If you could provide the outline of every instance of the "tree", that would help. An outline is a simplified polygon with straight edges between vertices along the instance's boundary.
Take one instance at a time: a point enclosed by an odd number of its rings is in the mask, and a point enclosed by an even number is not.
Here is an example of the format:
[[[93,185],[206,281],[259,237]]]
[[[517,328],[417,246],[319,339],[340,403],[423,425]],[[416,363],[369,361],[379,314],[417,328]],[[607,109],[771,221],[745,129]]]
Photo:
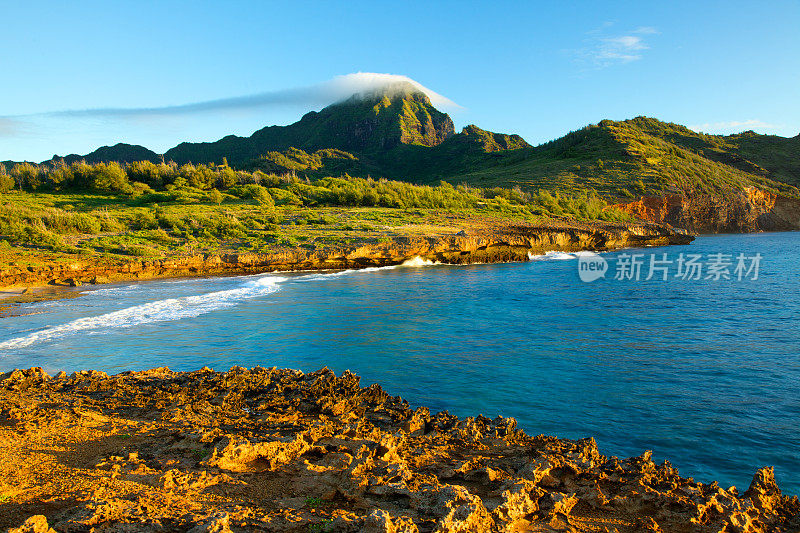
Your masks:
[[[128,176],[131,181],[137,181],[145,183],[150,186],[154,187],[158,187],[162,185],[163,181],[160,174],[161,166],[167,166],[162,163],[161,165],[157,165],[149,161],[139,161],[128,164],[125,170]]]
[[[93,187],[94,181],[94,168],[82,160],[83,161],[77,161],[72,163],[69,168],[73,176],[73,186],[80,189]]]
[[[218,179],[217,181],[219,186],[225,189],[229,188],[237,184],[237,178],[236,173],[230,166],[224,165],[220,170]]]
[[[7,174],[5,165],[0,162],[0,193],[4,193],[8,192],[14,188],[15,182],[13,178]]]
[[[93,184],[94,188],[104,192],[127,192],[132,190],[130,183],[124,170],[115,161],[107,164],[100,163],[94,167],[94,177]]]
[[[20,163],[13,166],[11,171],[11,175],[14,179],[20,190],[26,188],[34,190],[41,185],[40,170],[38,166],[27,163]]]

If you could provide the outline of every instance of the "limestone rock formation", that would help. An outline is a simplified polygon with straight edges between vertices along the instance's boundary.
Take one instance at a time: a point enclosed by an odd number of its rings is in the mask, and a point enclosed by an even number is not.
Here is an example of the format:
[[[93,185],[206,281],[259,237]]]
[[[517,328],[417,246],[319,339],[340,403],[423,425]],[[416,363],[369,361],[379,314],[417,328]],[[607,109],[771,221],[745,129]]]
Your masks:
[[[327,368],[308,374],[293,370],[233,367],[229,372],[198,371],[183,374],[164,368],[113,375],[89,371],[51,377],[39,368],[0,374],[0,494],[0,527],[23,533],[49,533],[53,531],[233,532],[240,531],[325,531],[402,533],[512,532],[517,531],[568,532],[785,533],[800,531],[800,501],[780,494],[770,467],[759,470],[745,493],[681,477],[668,462],[656,464],[648,452],[626,460],[602,455],[593,439],[570,440],[524,434],[512,418],[456,417],[444,411],[433,415],[423,408],[412,410],[403,399],[389,395],[377,385],[361,388],[358,377],[347,371],[338,377]]]
[[[676,194],[661,196],[645,196],[633,202],[613,205],[642,220],[667,224],[694,232],[705,233],[733,233],[767,231],[783,231],[800,229],[800,200],[752,187],[727,196],[691,195]]]
[[[21,265],[8,265],[0,270],[0,287],[21,286],[27,287],[46,284],[66,286],[157,278],[223,274],[247,274],[275,271],[346,269],[395,265],[416,257],[451,264],[527,261],[530,254],[541,254],[547,251],[611,250],[625,247],[688,244],[694,237],[663,224],[649,223],[632,224],[566,221],[554,221],[539,225],[521,222],[505,223],[494,226],[469,227],[456,233],[419,235],[397,235],[387,242],[365,241],[346,246],[333,246],[312,251],[302,248],[283,249],[269,254],[246,253],[242,254],[179,256],[160,259],[105,262],[101,259],[91,263],[84,258],[68,264],[54,262],[37,268]]]

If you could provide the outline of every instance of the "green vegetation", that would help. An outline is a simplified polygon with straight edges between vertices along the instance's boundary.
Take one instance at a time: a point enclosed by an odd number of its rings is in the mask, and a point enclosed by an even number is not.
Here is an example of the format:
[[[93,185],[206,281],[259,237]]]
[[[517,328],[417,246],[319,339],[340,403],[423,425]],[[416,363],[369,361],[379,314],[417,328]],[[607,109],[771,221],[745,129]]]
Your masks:
[[[312,509],[329,507],[333,505],[332,501],[325,500],[321,498],[311,497],[305,497],[305,506]]]
[[[235,166],[241,166],[271,151],[283,152],[293,147],[309,152],[328,149],[337,149],[352,153],[379,153],[399,145],[435,146],[453,133],[453,123],[449,116],[431,105],[428,97],[409,84],[400,83],[370,95],[354,96],[347,100],[329,106],[318,112],[309,112],[296,123],[286,126],[272,126],[261,129],[248,138],[229,136],[212,143],[183,143],[164,153],[165,159],[180,162],[208,162],[221,163],[224,157]]]
[[[334,503],[330,501],[315,497],[305,497],[305,506],[310,509],[316,511],[324,511],[333,507]],[[308,530],[312,532],[330,531],[333,523],[333,518],[323,518],[317,523],[308,524]]]
[[[724,196],[751,186],[789,196],[800,197],[800,137],[786,138],[748,133],[728,136],[704,135],[681,126],[644,117],[618,122],[605,120],[534,148],[518,136],[489,132],[472,125],[455,134],[450,116],[435,109],[426,96],[407,84],[397,84],[368,95],[356,96],[307,115],[293,125],[264,127],[249,137],[228,136],[211,143],[182,143],[160,157],[143,147],[120,144],[87,154],[86,161],[108,165],[83,167],[77,155],[47,162],[55,169],[43,176],[30,164],[8,165],[6,172],[0,167],[0,192],[13,188],[63,190],[71,186],[138,197],[171,185],[165,201],[189,201],[192,194],[185,186],[202,190],[214,204],[225,204],[225,197],[209,191],[216,187],[220,192],[249,183],[275,188],[286,187],[261,184],[262,176],[290,175],[313,182],[333,176],[379,177],[437,186],[441,181],[480,189],[517,188],[532,196],[544,191],[571,197],[597,197],[616,202],[644,195],[680,194]],[[289,190],[304,205],[335,205],[321,201],[313,192],[305,195]],[[276,205],[298,202],[282,192],[272,196]],[[123,181],[119,163],[127,162],[127,182]],[[426,207],[425,202],[412,202],[409,207]],[[373,205],[396,206],[390,201]]]
[[[332,531],[333,521],[332,517],[327,519],[324,519],[320,522],[312,524],[308,524],[308,528],[309,532],[315,533],[328,531]]]
[[[435,109],[425,95],[404,84],[326,107],[289,126],[265,128],[246,138],[229,136],[213,143],[182,144],[164,154],[167,162],[146,148],[122,144],[98,149],[83,160],[76,155],[43,163],[0,163],[0,246],[97,256],[158,257],[175,254],[241,251],[268,252],[301,246],[310,250],[365,241],[384,243],[402,232],[449,231],[459,224],[481,219],[504,219],[537,222],[554,217],[593,220],[625,221],[629,216],[607,205],[644,195],[674,194],[724,196],[751,187],[800,198],[800,136],[790,139],[746,133],[724,137],[697,133],[684,127],[644,117],[620,122],[605,120],[534,148],[518,136],[492,133],[470,125],[455,135],[451,118]]]
[[[48,165],[16,164],[8,172],[18,187],[0,195],[0,247],[16,246],[85,255],[160,257],[176,253],[223,252],[228,250],[266,252],[289,247],[316,248],[354,243],[366,239],[384,243],[402,227],[451,227],[456,220],[495,219],[521,220],[535,222],[555,216],[586,220],[629,220],[629,216],[591,195],[570,196],[542,191],[531,193],[518,188],[477,188],[443,182],[436,186],[416,185],[405,182],[352,177],[308,179],[292,174],[281,175],[235,170],[227,165],[180,165],[145,162],[127,164],[101,163],[91,165],[81,162]]]
[[[268,173],[281,174],[292,172],[300,172],[306,175],[313,175],[315,171],[320,171],[324,168],[329,173],[338,175],[343,172],[333,172],[338,168],[343,171],[354,168],[353,163],[357,158],[350,153],[334,149],[327,149],[319,150],[310,154],[296,148],[291,148],[284,152],[269,151],[249,163],[246,167],[252,170],[260,170]]]
[[[239,168],[277,173],[292,172],[312,179],[333,175],[380,176],[419,183],[436,183],[442,181],[479,187],[519,187],[526,191],[546,190],[570,195],[589,194],[615,201],[641,196],[679,193],[721,195],[752,186],[794,197],[800,196],[800,136],[790,139],[747,132],[739,135],[719,136],[696,133],[682,126],[644,117],[618,122],[606,120],[533,148],[518,136],[498,134],[471,125],[433,145],[420,141],[396,142],[398,136],[383,139],[384,147],[343,145],[334,133],[311,135],[315,142],[298,141],[297,145],[317,149],[313,152],[285,146],[282,135],[294,140],[294,127],[310,128],[316,117],[310,114],[296,124],[282,128],[274,127],[256,132],[246,144],[254,154],[260,145],[271,148],[260,155],[238,161]],[[346,111],[348,107],[342,104],[323,110],[326,125],[330,123],[334,112],[343,125],[351,118]],[[243,139],[229,137],[211,145],[222,152],[244,153],[237,148]],[[214,156],[207,145],[196,145],[199,151],[191,153],[198,160],[220,160],[220,155]],[[349,147],[352,153],[334,148]]]
[[[608,199],[680,193],[722,195],[751,186],[796,197],[800,194],[796,186],[800,177],[800,139],[769,138],[762,150],[751,148],[757,144],[752,140],[769,136],[748,135],[724,137],[699,134],[678,125],[665,123],[644,117],[620,122],[603,121],[537,147],[503,152],[493,165],[458,174],[455,178],[476,185],[520,186],[524,189],[545,189],[571,193],[587,191]],[[761,163],[773,165],[762,168],[744,157],[746,150],[751,150],[750,159],[758,151]],[[789,154],[791,145],[795,146],[793,159]],[[779,144],[783,151],[774,148]]]
[[[193,454],[195,458],[198,462],[201,461],[210,455],[210,450],[207,448],[200,448],[202,449],[197,449],[193,451]]]

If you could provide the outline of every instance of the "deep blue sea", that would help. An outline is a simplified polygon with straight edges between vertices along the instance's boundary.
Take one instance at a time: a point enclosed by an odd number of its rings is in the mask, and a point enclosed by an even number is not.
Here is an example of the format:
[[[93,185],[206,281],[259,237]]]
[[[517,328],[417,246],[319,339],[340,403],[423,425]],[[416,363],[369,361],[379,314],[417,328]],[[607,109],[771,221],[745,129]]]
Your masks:
[[[571,438],[595,437],[603,454],[628,457],[651,449],[656,459],[669,459],[684,475],[746,489],[757,467],[774,464],[779,485],[788,493],[800,493],[800,233],[700,236],[692,245],[620,251],[601,255],[608,265],[607,277],[588,283],[579,279],[577,255],[551,253],[526,263],[460,266],[410,266],[326,274],[308,273],[146,282],[89,289],[81,298],[34,304],[22,309],[31,315],[0,319],[0,369],[40,366],[51,372],[96,368],[110,373],[165,365],[175,370],[193,370],[205,366],[224,371],[234,365],[291,367],[311,372],[326,365],[338,372],[349,369],[362,376],[362,386],[375,382],[412,403],[461,415],[514,416],[525,431]],[[680,253],[700,255],[701,280],[677,277]],[[623,271],[633,279],[613,280],[618,269],[641,261],[640,280],[630,268]],[[739,253],[749,268],[759,253],[758,274],[735,269]],[[646,281],[653,253],[663,268]],[[729,273],[732,279],[704,279],[714,272]]]

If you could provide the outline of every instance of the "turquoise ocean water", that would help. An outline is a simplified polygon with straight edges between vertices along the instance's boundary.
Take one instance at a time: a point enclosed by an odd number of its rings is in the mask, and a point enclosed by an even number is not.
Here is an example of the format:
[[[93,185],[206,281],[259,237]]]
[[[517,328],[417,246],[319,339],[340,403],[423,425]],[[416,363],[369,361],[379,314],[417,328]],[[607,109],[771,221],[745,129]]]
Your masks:
[[[30,315],[0,319],[0,370],[40,365],[50,372],[97,369],[111,373],[166,365],[175,370],[193,370],[205,366],[224,371],[234,365],[291,367],[310,372],[326,365],[338,372],[349,369],[362,376],[362,385],[376,382],[413,404],[462,415],[513,416],[528,433],[574,438],[595,437],[603,454],[629,456],[652,450],[656,459],[669,459],[684,475],[746,489],[756,468],[774,464],[779,485],[788,493],[800,493],[800,233],[700,236],[692,245],[616,252],[600,255],[610,265],[606,277],[587,284],[579,279],[576,255],[551,253],[527,263],[486,265],[402,267],[326,274],[308,273],[144,282],[95,288],[76,299],[34,304],[21,309]],[[700,280],[676,278],[679,254],[698,254],[704,269]],[[613,280],[616,269],[632,259],[625,254],[643,254],[640,279]],[[736,255],[761,256],[758,272],[736,279]],[[716,263],[734,279],[706,279],[714,254],[724,254]],[[645,281],[654,252],[667,271]]]

